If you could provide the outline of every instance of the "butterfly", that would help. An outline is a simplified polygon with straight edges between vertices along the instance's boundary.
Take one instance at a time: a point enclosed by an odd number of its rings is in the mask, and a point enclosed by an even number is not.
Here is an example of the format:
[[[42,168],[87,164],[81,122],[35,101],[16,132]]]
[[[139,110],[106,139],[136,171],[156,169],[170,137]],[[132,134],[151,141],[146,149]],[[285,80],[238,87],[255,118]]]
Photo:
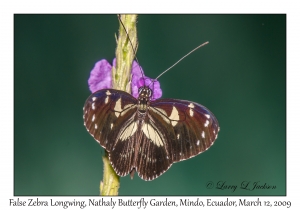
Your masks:
[[[143,86],[139,88],[139,95],[137,99],[128,93],[123,91],[112,89],[103,89],[96,92],[89,96],[85,103],[83,110],[84,124],[87,130],[94,138],[108,153],[109,159],[113,168],[119,176],[125,176],[130,174],[132,178],[135,171],[144,180],[150,181],[158,177],[168,170],[172,164],[195,156],[205,151],[212,146],[218,135],[220,128],[217,120],[213,113],[203,106],[197,103],[185,100],[171,99],[164,99],[150,100],[153,93],[149,86]]]

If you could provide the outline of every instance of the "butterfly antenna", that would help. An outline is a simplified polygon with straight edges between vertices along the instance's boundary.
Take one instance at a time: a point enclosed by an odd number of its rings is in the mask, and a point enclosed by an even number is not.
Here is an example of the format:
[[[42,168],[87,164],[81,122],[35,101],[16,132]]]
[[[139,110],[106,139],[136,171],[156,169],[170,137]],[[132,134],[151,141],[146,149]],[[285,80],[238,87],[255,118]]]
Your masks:
[[[198,46],[194,49],[190,51],[190,52],[185,55],[170,67],[164,71],[158,76],[157,76],[155,80],[156,80],[164,74],[171,69],[186,57],[198,49],[209,43],[208,41]]]
[[[121,19],[121,15],[118,15],[118,18],[126,34],[131,45],[132,49],[134,53],[134,56],[137,62],[142,75],[144,80],[144,85],[145,83],[145,76],[141,68],[136,55],[136,50],[134,50],[134,48],[128,33]]]

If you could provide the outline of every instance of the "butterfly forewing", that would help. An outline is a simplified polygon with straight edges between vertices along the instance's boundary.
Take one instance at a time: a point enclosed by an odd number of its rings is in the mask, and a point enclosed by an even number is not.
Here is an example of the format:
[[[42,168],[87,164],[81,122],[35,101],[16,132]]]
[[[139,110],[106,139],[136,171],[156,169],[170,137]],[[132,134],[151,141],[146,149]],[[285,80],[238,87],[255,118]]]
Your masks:
[[[188,159],[208,149],[216,139],[219,127],[217,120],[211,112],[205,107],[199,104],[193,102],[173,99],[160,99],[151,103],[149,111],[149,115],[153,118],[154,123],[162,129],[167,135],[166,140],[170,155],[171,153],[172,162]]]
[[[86,100],[84,108],[84,123],[88,131],[100,144],[103,147],[109,152],[110,152],[120,139],[118,135],[126,129],[128,124],[132,121],[137,108],[136,107],[137,100],[129,94],[125,92],[112,89],[104,89],[94,93]]]

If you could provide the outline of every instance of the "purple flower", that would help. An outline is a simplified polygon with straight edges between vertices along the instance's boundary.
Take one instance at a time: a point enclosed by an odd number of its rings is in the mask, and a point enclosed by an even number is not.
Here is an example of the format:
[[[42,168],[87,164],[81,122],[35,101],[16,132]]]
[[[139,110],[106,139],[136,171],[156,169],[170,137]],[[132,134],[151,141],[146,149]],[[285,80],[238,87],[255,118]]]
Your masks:
[[[93,93],[101,89],[110,88],[112,87],[112,70],[111,72],[112,67],[104,58],[96,63],[90,74],[90,76],[88,80],[88,83],[90,91]]]
[[[88,80],[89,88],[92,93],[93,93],[101,89],[110,88],[112,88],[112,67],[104,58],[96,63],[90,74],[90,78]],[[141,67],[139,67],[137,62],[133,61],[132,69],[131,74],[132,75],[131,88],[132,95],[136,98],[138,98],[138,89],[143,86],[148,86],[149,84],[149,88],[153,90],[152,100],[156,100],[162,96],[162,91],[160,88],[160,83],[157,81],[150,78],[146,76],[143,77],[143,71]],[[116,66],[116,59],[114,59],[113,62],[113,66]]]

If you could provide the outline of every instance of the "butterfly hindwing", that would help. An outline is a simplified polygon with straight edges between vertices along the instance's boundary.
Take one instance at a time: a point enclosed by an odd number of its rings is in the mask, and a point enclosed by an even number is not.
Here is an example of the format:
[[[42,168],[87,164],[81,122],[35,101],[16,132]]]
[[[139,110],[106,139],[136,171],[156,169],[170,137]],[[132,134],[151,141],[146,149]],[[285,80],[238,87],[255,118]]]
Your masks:
[[[131,119],[130,119],[128,124],[122,130],[118,135],[116,144],[115,144],[113,148],[109,153],[109,158],[114,169],[116,173],[120,176],[125,176],[132,171],[134,165],[135,157],[136,141],[136,137],[138,134],[137,128],[133,126],[137,126],[136,122]]]
[[[140,177],[145,180],[151,180],[158,177],[162,174],[171,166],[172,162],[170,158],[171,155],[169,149],[168,151],[168,146],[167,137],[164,132],[159,128],[160,124],[155,124],[152,119],[152,116],[146,115],[143,123],[141,126],[141,136],[140,141],[138,144],[138,152],[136,164],[136,170]]]

